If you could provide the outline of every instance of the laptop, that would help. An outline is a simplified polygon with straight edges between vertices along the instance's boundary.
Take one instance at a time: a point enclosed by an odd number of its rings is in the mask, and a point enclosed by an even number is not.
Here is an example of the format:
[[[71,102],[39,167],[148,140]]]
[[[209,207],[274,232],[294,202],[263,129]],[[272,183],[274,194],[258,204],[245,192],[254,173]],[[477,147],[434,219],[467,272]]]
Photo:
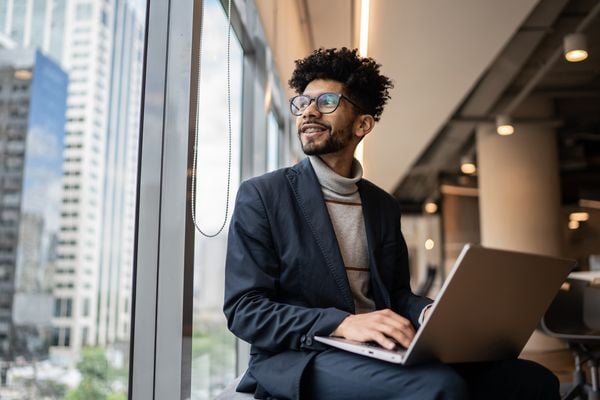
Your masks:
[[[401,348],[391,351],[373,344],[357,342],[341,338],[315,336],[315,340],[340,349],[398,364],[412,365],[434,360],[450,363],[473,362],[517,358],[569,273],[576,265],[575,260],[487,248],[476,245],[466,245],[457,259],[429,313],[429,317],[419,329],[408,349]]]

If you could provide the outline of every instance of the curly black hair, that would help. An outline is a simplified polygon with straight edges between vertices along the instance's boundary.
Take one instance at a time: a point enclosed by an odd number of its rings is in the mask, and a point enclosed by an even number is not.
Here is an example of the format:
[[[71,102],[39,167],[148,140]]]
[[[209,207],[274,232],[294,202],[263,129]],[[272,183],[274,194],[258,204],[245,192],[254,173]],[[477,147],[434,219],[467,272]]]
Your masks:
[[[394,86],[390,79],[379,72],[380,66],[373,58],[359,56],[357,49],[350,49],[343,47],[339,49],[334,48],[328,49],[320,48],[307,57],[295,61],[296,66],[291,78],[288,82],[289,86],[298,93],[302,93],[310,82],[317,79],[335,80],[341,83],[346,91],[348,96],[359,105],[367,113],[373,116],[375,121],[379,121],[385,105],[390,98],[389,91]]]

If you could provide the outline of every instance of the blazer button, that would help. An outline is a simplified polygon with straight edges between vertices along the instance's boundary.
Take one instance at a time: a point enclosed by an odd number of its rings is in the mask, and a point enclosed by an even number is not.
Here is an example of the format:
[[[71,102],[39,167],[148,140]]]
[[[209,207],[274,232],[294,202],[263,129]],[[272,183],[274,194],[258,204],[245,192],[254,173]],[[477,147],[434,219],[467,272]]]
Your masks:
[[[313,342],[312,339],[313,338],[307,337],[305,343],[307,346],[311,346]]]
[[[306,339],[306,335],[302,335],[300,339],[300,341],[303,345],[304,344],[307,338]]]

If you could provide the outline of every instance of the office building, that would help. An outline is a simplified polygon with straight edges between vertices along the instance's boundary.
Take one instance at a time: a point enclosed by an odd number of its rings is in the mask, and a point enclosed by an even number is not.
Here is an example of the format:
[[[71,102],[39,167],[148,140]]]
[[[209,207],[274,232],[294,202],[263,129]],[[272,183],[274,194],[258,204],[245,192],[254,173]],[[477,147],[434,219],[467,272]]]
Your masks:
[[[136,177],[139,128],[144,29],[139,14],[126,2],[117,2],[115,6],[114,37],[112,49],[113,55],[110,72],[111,80],[108,115],[107,148],[105,161],[106,171],[102,202],[103,212],[99,281],[98,307],[99,311],[96,343],[103,346],[112,343],[129,341],[131,311],[133,252],[137,175]]]
[[[13,347],[16,331],[14,323],[37,323],[27,315],[26,304],[28,295],[45,294],[44,304],[39,304],[39,309],[49,310],[50,301],[46,276],[51,273],[53,257],[53,238],[59,228],[60,197],[62,174],[62,156],[68,75],[54,62],[38,51],[22,49],[0,50],[0,262],[0,349],[7,349],[1,357],[12,359],[21,349]],[[49,322],[50,314],[38,316],[40,320]],[[20,301],[15,303],[15,294],[20,294]]]
[[[2,41],[2,37],[9,38],[19,47],[30,48],[37,48],[58,62],[62,61],[64,36],[65,30],[66,6],[67,0],[0,0],[0,48]]]
[[[30,1],[0,0],[0,31],[21,47],[39,47],[61,62],[70,75],[64,157],[64,175],[60,230],[57,237],[56,266],[51,279],[55,298],[54,336],[52,352],[55,359],[67,362],[74,360],[83,345],[104,345],[129,338],[133,229],[135,206],[135,174],[137,157],[143,39],[142,20],[127,1],[81,2],[66,0],[48,0]]]

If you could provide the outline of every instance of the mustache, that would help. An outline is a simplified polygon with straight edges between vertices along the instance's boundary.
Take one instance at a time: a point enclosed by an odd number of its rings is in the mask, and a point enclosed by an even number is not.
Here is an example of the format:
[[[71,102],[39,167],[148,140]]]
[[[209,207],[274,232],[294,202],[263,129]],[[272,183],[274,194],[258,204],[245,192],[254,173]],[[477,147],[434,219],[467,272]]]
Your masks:
[[[299,126],[298,131],[301,132],[306,125],[318,125],[327,129],[331,129],[331,126],[328,124],[324,122],[314,119],[305,121]]]

